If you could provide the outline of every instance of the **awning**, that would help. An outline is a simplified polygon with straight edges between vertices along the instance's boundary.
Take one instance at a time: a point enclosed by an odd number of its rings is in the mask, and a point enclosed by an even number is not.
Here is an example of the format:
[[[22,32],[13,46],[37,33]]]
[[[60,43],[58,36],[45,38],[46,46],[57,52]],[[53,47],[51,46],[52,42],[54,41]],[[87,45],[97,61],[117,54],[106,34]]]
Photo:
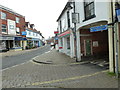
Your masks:
[[[25,38],[21,37],[15,37],[14,40],[18,41],[23,40],[28,40],[24,37]]]
[[[64,37],[70,35],[70,30],[68,31],[61,33],[63,34],[58,35],[59,38]]]

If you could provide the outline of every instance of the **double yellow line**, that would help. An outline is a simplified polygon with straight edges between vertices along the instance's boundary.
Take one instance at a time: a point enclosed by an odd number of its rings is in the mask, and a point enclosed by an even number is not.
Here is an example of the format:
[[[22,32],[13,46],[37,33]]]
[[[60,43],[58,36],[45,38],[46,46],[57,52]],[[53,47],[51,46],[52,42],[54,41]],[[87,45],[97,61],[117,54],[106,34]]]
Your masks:
[[[48,84],[60,82],[71,80],[82,79],[80,78],[85,78],[97,75],[101,73],[107,72],[109,70],[104,70],[106,71],[97,72],[92,74],[80,76],[73,77],[62,79],[54,80],[41,82],[37,82],[30,84],[36,86],[37,85]]]

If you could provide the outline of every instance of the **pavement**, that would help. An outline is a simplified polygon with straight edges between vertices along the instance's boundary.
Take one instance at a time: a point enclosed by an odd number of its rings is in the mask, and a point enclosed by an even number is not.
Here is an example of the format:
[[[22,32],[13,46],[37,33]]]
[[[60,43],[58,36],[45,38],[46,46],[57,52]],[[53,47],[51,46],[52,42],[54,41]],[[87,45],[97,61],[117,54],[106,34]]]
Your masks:
[[[75,60],[75,58],[71,58],[63,53],[61,53],[55,50],[50,50],[52,51],[45,52],[47,53],[39,56],[34,57],[33,60],[34,62],[46,64],[64,64],[62,63],[66,64],[71,63],[76,63]],[[109,62],[103,59],[94,59],[90,60],[83,60],[80,62],[78,63],[83,64],[90,64],[97,65],[104,68],[108,69],[109,67]]]
[[[38,56],[33,58],[33,59],[28,62],[3,70],[2,71],[2,88],[59,88],[63,90],[63,89],[68,88],[118,88],[118,79],[115,77],[108,74],[108,69],[100,67],[96,65],[90,63],[80,62],[75,63],[75,59],[73,59],[66,55],[62,53],[60,53],[53,49],[53,50],[50,51]]]

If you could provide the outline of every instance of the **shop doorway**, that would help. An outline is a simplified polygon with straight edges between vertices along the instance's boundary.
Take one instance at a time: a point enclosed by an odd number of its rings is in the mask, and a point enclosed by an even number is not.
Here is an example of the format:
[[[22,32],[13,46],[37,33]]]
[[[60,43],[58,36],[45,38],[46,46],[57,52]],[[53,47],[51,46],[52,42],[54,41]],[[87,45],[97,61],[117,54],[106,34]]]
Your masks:
[[[84,42],[85,46],[84,44],[85,48],[85,56],[91,56],[92,54],[92,47],[91,43],[92,45],[92,40],[85,40]]]

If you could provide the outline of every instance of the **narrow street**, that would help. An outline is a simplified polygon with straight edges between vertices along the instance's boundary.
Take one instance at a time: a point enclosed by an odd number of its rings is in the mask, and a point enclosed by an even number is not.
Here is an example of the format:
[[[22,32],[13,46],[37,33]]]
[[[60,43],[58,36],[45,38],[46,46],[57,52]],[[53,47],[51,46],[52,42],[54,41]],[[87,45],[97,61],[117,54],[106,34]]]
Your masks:
[[[35,50],[32,50],[28,52],[23,53],[25,52],[17,54],[9,56],[10,55],[8,55],[4,57],[2,57],[2,69],[8,68],[12,66],[20,64],[26,62],[30,60],[34,57],[38,55],[40,55],[50,50],[50,46],[44,46],[46,47],[42,47]],[[8,52],[8,54],[9,54],[9,53]]]
[[[81,63],[83,62],[76,63],[74,59],[72,59],[66,55],[62,53],[60,53],[53,49],[53,50],[43,54],[36,57],[36,60],[38,60],[42,62],[46,62],[47,61],[52,62],[50,63],[46,64],[34,62],[33,60],[27,62],[23,64],[18,65],[14,67],[9,68],[2,71],[2,87],[5,88],[62,88],[60,89],[69,88],[118,88],[118,80],[112,76],[108,75],[108,69],[103,68],[96,65],[91,64],[87,63]],[[31,53],[30,56],[32,55]]]

